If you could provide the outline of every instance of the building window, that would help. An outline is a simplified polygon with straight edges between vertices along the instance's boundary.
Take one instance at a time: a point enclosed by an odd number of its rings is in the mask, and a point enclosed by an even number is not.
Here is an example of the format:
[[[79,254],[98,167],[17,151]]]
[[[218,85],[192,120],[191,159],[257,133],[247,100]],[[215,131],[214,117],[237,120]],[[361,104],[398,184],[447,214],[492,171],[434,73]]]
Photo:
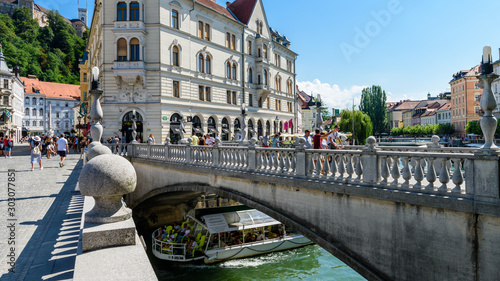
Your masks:
[[[65,127],[66,129],[70,127],[69,124],[69,122],[65,122]]]
[[[263,55],[265,59],[268,59],[267,49],[267,45],[264,44],[263,47]]]
[[[125,39],[124,38],[120,38],[117,43],[118,62],[119,61],[127,61],[127,43]]]
[[[117,4],[117,20],[120,21],[126,21],[127,19],[127,4],[123,2],[121,2]]]
[[[287,71],[292,72],[292,62],[289,60],[287,60]]]
[[[204,56],[201,54],[199,54],[198,59],[198,68],[199,72],[202,72],[203,74],[204,70]]]
[[[228,62],[226,64],[226,77],[230,79],[231,79],[231,64],[232,63]]]
[[[253,107],[253,94],[249,94],[248,102],[250,107]]]
[[[29,115],[30,111],[29,112],[29,108],[25,108],[25,112],[24,110],[25,115]]]
[[[233,91],[232,94],[232,104],[237,105],[237,96],[235,91]]]
[[[226,47],[229,48],[230,48],[231,40],[231,35],[230,33],[226,33]]]
[[[172,27],[175,29],[179,29],[178,12],[177,10],[172,10]]]
[[[278,67],[280,67],[281,56],[277,54],[275,54],[275,65]]]
[[[275,79],[275,88],[277,91],[281,91],[281,78],[280,76],[276,76]]]
[[[86,82],[87,82],[87,73],[84,73],[83,76],[83,81]]]
[[[70,105],[67,103],[65,103],[65,107],[68,107]]]
[[[281,101],[277,99],[275,101],[275,108],[277,111],[281,111]]]
[[[268,86],[268,75],[267,70],[264,70],[264,85]]]
[[[231,49],[236,50],[236,37],[237,36],[233,35],[231,37],[232,41],[231,39]]]
[[[199,86],[199,100],[202,101],[204,100],[204,88],[203,86]]]
[[[43,121],[39,121],[39,126],[43,126]]]
[[[253,83],[253,72],[252,68],[249,68],[248,81],[249,83]]]
[[[32,115],[35,116],[37,115],[37,113],[36,109],[33,108],[32,111]]]
[[[173,96],[177,98],[181,97],[180,96],[179,85],[179,81],[173,81]]]
[[[179,66],[179,48],[176,46],[173,47],[173,52],[172,56],[173,60],[173,65],[175,66]]]
[[[139,3],[137,2],[132,2],[130,5],[130,21],[139,21]]]
[[[232,68],[232,72],[231,77],[233,80],[237,80],[237,69],[236,64],[233,64]]]
[[[293,109],[292,104],[292,102],[287,102],[288,113],[289,111],[290,113],[294,110],[291,109]]]
[[[205,39],[208,41],[210,41],[210,26],[209,24],[205,24]]]
[[[211,72],[211,60],[210,56],[207,55],[205,59],[205,72],[208,74],[212,73]]]
[[[476,94],[475,97],[475,101],[478,102],[480,101],[481,96],[478,94]]]
[[[199,21],[198,24],[198,37],[203,39],[204,31],[203,33],[204,29],[203,31],[204,27],[204,23],[201,21]]]
[[[69,118],[69,113],[67,112],[65,112],[65,118]]]
[[[205,101],[211,102],[211,88],[209,87],[205,87]]]
[[[25,104],[28,105],[29,105],[30,99],[27,97],[25,97]]]
[[[9,83],[8,79],[4,79],[4,88],[7,89],[9,88]]]
[[[226,100],[228,104],[231,104],[231,90],[230,92],[228,89],[227,94]]]
[[[39,112],[39,116],[42,116],[43,118],[43,109],[40,109]]]
[[[131,40],[130,47],[131,61],[138,61],[140,60],[139,49],[139,40],[136,38],[134,38]]]
[[[251,55],[252,55],[252,41],[248,41],[248,54]]]
[[[60,118],[60,113],[58,111],[56,114],[56,118]]]
[[[36,105],[36,99],[34,96],[32,99],[32,105]]]
[[[270,109],[270,97],[267,97],[266,100],[267,105],[267,109]]]

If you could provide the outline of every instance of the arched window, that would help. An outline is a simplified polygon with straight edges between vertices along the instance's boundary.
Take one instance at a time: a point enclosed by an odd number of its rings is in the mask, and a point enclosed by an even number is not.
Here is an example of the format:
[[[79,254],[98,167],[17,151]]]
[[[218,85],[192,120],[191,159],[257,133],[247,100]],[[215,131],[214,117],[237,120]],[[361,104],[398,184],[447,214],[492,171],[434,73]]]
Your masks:
[[[248,54],[251,55],[252,55],[252,41],[248,41]]]
[[[264,85],[266,85],[267,87],[268,83],[268,75],[267,70],[264,70]]]
[[[43,116],[43,109],[40,109],[39,112],[39,116]]]
[[[198,62],[199,72],[203,72],[202,73],[204,72],[204,56],[201,54],[199,54],[198,58]]]
[[[276,76],[275,79],[275,88],[277,91],[281,91],[281,78],[280,76]]]
[[[139,3],[137,2],[134,2],[130,3],[130,21],[139,21]]]
[[[267,45],[264,44],[263,47],[263,54],[264,58],[268,59],[266,58],[268,58],[267,49]]]
[[[176,10],[172,10],[172,28],[179,29],[179,28],[178,11]]]
[[[248,82],[251,83],[253,83],[253,72],[252,68],[249,68],[248,78]]]
[[[25,104],[29,104],[30,100],[28,97],[25,97]]]
[[[37,113],[36,109],[32,109],[32,115],[35,116],[37,115]]]
[[[32,99],[32,105],[36,105],[36,99],[34,96]]]
[[[293,90],[292,90],[293,88],[293,84],[291,80],[288,80],[287,83],[287,92],[288,94],[292,94]]]
[[[231,77],[233,80],[237,80],[237,74],[236,76],[237,70],[236,64],[233,64],[232,68],[232,72]]]
[[[127,19],[127,4],[124,2],[119,2],[117,5],[117,20],[120,21],[126,21]]]
[[[173,49],[173,63],[171,63],[175,66],[179,66],[179,48],[176,46],[174,46]]]
[[[227,62],[226,65],[226,77],[230,79],[231,79],[231,66],[230,62]]]
[[[120,38],[117,42],[117,60],[120,61],[127,61],[127,43],[125,39],[124,38]]]
[[[30,111],[29,112],[29,108],[25,108],[25,112],[23,112],[27,115],[29,115]]]
[[[138,61],[140,60],[139,49],[139,41],[137,38],[133,38],[130,42],[130,49],[131,61]]]
[[[212,73],[211,72],[211,60],[210,56],[207,55],[205,61],[205,72],[208,74]]]

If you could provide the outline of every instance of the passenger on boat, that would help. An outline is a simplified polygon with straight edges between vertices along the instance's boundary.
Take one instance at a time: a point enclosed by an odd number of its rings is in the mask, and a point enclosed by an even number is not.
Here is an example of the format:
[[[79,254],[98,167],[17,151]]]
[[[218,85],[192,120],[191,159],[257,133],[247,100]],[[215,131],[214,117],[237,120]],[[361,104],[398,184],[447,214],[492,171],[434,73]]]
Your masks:
[[[260,241],[268,239],[264,234],[265,233],[259,232],[259,235],[257,237],[257,241]]]
[[[190,253],[192,253],[192,252],[198,244],[192,236],[189,241],[189,245],[188,248]]]
[[[179,225],[175,222],[174,221],[173,226],[174,232],[179,232],[181,230],[180,225]]]

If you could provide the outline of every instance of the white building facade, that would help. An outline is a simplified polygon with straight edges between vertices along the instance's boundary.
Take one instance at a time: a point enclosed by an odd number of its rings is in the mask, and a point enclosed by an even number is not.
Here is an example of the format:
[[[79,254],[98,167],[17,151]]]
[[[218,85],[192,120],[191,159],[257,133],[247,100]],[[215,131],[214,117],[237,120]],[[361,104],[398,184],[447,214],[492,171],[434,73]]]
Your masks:
[[[22,121],[24,113],[23,109],[24,89],[23,83],[20,79],[18,70],[16,68],[15,74],[12,74],[12,70],[8,68],[5,58],[3,54],[1,44],[0,46],[0,136],[10,136],[16,143],[22,136]]]
[[[249,137],[284,131],[284,123],[294,124],[289,133],[296,132],[295,65],[297,54],[289,49],[290,43],[287,38],[269,27],[261,0],[238,0],[225,7],[216,4],[215,0],[143,1],[101,1],[102,7],[94,12],[87,49],[90,61],[89,71],[94,65],[100,69],[100,80],[104,92],[102,103],[104,114],[104,139],[114,135],[121,135],[130,141],[132,110],[138,113],[138,135],[142,140],[152,133],[158,141],[169,137],[175,140],[178,136],[181,116],[185,122],[186,137],[196,133],[220,134],[224,141],[236,137],[242,123],[241,106],[246,104],[247,122]]]

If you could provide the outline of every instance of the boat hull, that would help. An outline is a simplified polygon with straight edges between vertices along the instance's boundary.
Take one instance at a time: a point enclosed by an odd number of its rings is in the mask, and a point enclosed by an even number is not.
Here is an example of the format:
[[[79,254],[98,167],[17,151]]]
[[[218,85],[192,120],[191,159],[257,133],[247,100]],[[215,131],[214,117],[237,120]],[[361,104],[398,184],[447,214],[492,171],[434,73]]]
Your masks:
[[[296,235],[292,236],[288,236],[282,239],[276,239],[260,241],[248,244],[222,248],[218,249],[212,249],[205,252],[206,256],[204,260],[205,264],[211,264],[233,259],[236,259],[254,256],[268,253],[287,250],[313,244],[310,240],[301,235]]]

